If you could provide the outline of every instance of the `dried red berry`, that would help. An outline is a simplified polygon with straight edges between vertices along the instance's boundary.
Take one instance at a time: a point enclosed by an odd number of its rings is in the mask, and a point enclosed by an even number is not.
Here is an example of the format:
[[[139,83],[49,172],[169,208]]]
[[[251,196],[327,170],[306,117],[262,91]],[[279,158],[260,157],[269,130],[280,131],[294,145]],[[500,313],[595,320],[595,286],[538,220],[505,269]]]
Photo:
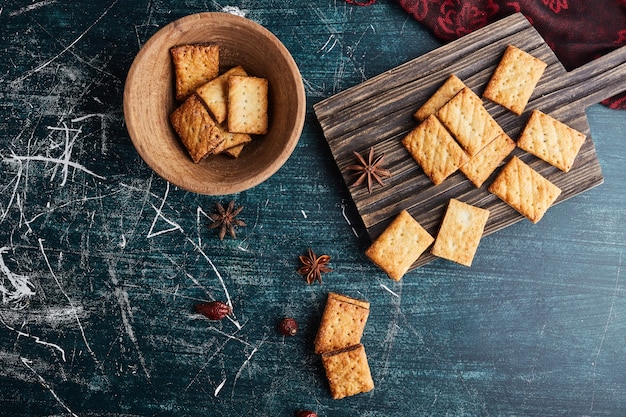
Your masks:
[[[211,320],[221,320],[231,313],[232,313],[231,307],[224,303],[220,301],[213,301],[210,302],[199,304],[195,306],[195,311]]]
[[[316,413],[310,410],[299,410],[295,412],[295,417],[318,417]]]
[[[291,318],[284,318],[279,324],[279,332],[285,336],[294,336],[297,332],[299,327],[298,324],[295,319]]]

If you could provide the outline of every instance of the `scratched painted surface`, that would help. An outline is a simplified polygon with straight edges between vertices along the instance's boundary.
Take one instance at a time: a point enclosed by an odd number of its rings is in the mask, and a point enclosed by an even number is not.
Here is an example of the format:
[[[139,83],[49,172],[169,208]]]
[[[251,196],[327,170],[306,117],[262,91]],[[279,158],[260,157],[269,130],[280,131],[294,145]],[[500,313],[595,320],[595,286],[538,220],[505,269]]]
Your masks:
[[[606,182],[601,186],[556,207],[536,226],[524,221],[483,240],[471,269],[438,260],[407,275],[400,283],[392,282],[362,255],[369,242],[314,117],[311,104],[438,47],[437,41],[393,4],[382,1],[368,8],[351,7],[340,1],[99,1],[11,1],[0,3],[0,416],[291,416],[296,408],[312,408],[321,416],[523,416],[613,416],[626,414],[626,293],[624,288],[626,115],[596,105],[587,112]],[[272,30],[288,47],[302,71],[308,99],[307,124],[292,158],[274,177],[254,189],[222,199],[186,193],[153,174],[135,153],[124,127],[121,99],[126,73],[136,52],[156,30],[174,19],[197,11],[223,11],[242,14]],[[328,290],[370,299],[373,309],[363,337],[376,387],[373,392],[339,401],[331,400],[321,365],[311,346]],[[218,240],[206,226],[214,203],[232,199],[245,206],[241,216],[248,224],[235,239]],[[334,272],[325,276],[323,285],[307,285],[295,272],[298,256],[309,247],[331,255]],[[233,319],[214,324],[192,313],[193,304],[211,299],[230,300],[235,309]],[[274,328],[285,314],[298,318],[302,331],[286,341]]]

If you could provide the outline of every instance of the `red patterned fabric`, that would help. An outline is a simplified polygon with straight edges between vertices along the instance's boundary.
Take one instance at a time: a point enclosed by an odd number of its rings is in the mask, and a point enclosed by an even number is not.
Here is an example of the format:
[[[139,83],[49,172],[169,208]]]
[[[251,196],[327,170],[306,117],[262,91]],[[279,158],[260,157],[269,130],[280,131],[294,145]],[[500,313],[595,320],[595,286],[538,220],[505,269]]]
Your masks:
[[[571,70],[626,44],[626,0],[396,0],[403,8],[417,20],[430,28],[435,35],[444,41],[451,41],[511,14],[521,12],[525,15],[554,51],[567,70]],[[626,92],[603,102],[607,106],[617,109],[626,109]],[[373,4],[377,0],[345,0],[349,3],[364,6]]]
[[[571,70],[626,44],[626,0],[395,0],[416,19],[430,28],[437,37],[445,41],[453,40],[513,13],[520,12],[524,14],[546,41],[566,68]],[[618,109],[626,109],[626,94],[622,94],[602,102],[607,106]]]

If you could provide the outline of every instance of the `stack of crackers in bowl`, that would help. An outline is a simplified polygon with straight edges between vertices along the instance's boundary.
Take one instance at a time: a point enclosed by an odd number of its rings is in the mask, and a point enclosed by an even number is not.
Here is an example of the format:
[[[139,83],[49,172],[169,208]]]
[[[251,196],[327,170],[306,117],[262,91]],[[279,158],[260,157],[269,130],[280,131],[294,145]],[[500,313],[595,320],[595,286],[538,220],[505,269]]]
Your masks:
[[[531,221],[536,224],[560,195],[561,190],[519,157],[511,154],[516,147],[551,164],[564,172],[569,172],[586,136],[538,109],[533,109],[517,141],[512,140],[486,109],[481,98],[452,73],[440,87],[412,116],[420,123],[402,139],[402,144],[427,176],[438,186],[459,169],[479,189],[497,169],[501,168],[487,189]],[[366,255],[393,279],[400,280],[418,258],[430,247],[433,255],[470,267],[489,217],[488,210],[451,198],[436,237],[431,236],[406,210],[400,213],[366,251]],[[546,67],[543,61],[512,45],[508,45],[484,90],[482,97],[504,107],[516,115],[521,115]]]
[[[175,71],[176,100],[183,103],[170,114],[170,121],[195,164],[210,156],[223,153],[235,158],[239,156],[245,145],[253,140],[250,135],[262,135],[268,131],[268,79],[249,76],[243,67],[238,65],[219,75],[219,46],[214,44],[193,44],[189,45],[178,45],[170,49]]]
[[[124,120],[132,143],[143,160],[155,173],[172,184],[187,191],[208,195],[227,195],[247,190],[269,179],[285,164],[298,143],[306,116],[306,96],[300,71],[289,51],[271,31],[250,19],[225,12],[202,12],[179,18],[162,27],[143,45],[129,69],[124,88]],[[171,115],[184,105],[176,116]]]
[[[370,302],[331,292],[328,295],[326,304],[314,344],[315,353],[321,355],[322,363],[324,367],[332,397],[338,399],[370,391],[375,387],[372,378],[364,347],[361,343],[361,339],[369,313]]]

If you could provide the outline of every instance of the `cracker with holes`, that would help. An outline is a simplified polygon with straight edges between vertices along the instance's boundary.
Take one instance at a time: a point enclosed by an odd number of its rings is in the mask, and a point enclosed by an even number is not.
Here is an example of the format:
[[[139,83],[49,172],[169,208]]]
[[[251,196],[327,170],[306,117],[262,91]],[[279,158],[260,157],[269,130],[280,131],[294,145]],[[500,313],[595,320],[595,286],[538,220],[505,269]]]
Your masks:
[[[199,87],[196,92],[213,115],[215,119],[218,123],[222,123],[226,120],[228,113],[228,83],[229,77],[234,75],[243,76],[247,75],[246,71],[240,66],[236,66],[225,72],[216,78]]]
[[[418,121],[423,121],[429,116],[436,113],[439,109],[457,94],[457,93],[467,86],[455,75],[451,74],[441,86],[437,90],[413,115]]]
[[[425,174],[437,185],[442,182],[462,165],[470,158],[433,114],[424,121],[409,133],[402,141],[403,144],[415,160],[422,168]]]
[[[365,350],[362,344],[358,344],[341,350],[326,353],[322,354],[322,361],[325,372],[333,399],[340,399],[362,393],[371,391],[374,387],[374,383],[371,374]]]
[[[483,234],[484,229],[490,213],[489,211],[460,201],[455,199],[451,199],[447,208],[434,244],[431,250],[433,255],[450,260],[469,267],[472,263],[475,254]]]
[[[518,115],[522,114],[535,88],[547,65],[546,63],[526,52],[510,44],[506,49],[500,61],[488,83],[483,93],[483,97],[501,105],[514,113]]]
[[[515,149],[516,145],[514,141],[506,134],[501,134],[484,148],[475,155],[466,163],[459,168],[471,182],[478,188],[480,188],[507,156]]]
[[[521,134],[517,144],[520,148],[540,158],[563,171],[568,172],[571,168],[587,136],[550,116],[535,109],[531,115]]]
[[[436,113],[437,117],[447,128],[454,136],[465,151],[471,156],[476,154],[499,135],[505,133],[502,129],[485,108],[480,98],[468,88],[464,88],[441,108]]]
[[[536,223],[542,218],[548,209],[560,195],[561,190],[555,185],[517,157],[513,156],[505,166],[490,186],[489,191],[493,193],[531,221],[531,222]]]
[[[196,91],[195,90],[207,82],[217,77],[219,73],[219,45],[194,44],[192,45],[182,45],[171,47],[170,52],[174,66],[176,99],[179,101],[183,101]]]
[[[268,79],[248,76],[235,76],[228,77],[228,130],[232,132],[252,134],[266,134],[268,126]]]
[[[314,343],[314,349],[315,353],[320,354],[346,348],[352,346],[359,344],[362,336],[369,313],[370,302],[356,299],[332,292],[328,294],[327,301],[316,337]]]
[[[401,279],[411,266],[432,243],[434,239],[406,210],[402,210],[394,219],[391,223],[372,244],[366,251],[366,256],[379,267],[386,272],[389,277],[397,281]]]
[[[197,96],[195,94],[191,96],[170,115],[170,121],[174,129],[177,133],[192,159],[194,163],[198,163],[212,153],[224,140],[224,136],[223,131],[219,128]]]

